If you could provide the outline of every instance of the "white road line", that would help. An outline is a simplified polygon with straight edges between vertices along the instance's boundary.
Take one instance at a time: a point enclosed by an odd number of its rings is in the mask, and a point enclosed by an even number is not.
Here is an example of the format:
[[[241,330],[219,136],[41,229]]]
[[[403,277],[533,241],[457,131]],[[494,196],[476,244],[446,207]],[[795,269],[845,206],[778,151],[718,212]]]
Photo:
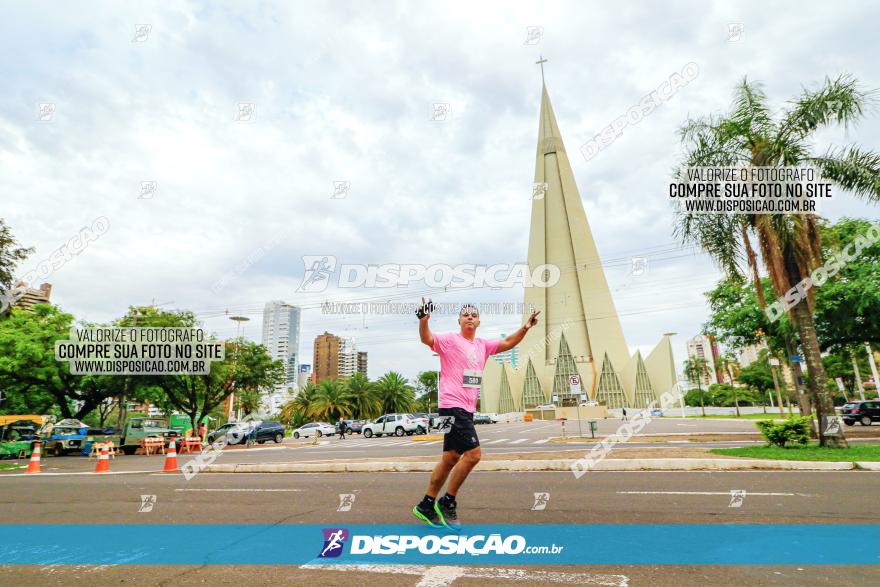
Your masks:
[[[302,489],[271,489],[249,488],[178,488],[174,491],[209,492],[298,492],[305,491]]]
[[[543,444],[549,442],[549,439],[543,439],[533,442],[533,444]]]
[[[345,565],[305,564],[298,568],[310,570],[324,570],[341,572],[352,571],[420,576],[423,580],[418,585],[425,587],[438,587],[451,585],[453,580],[459,577],[522,582],[534,584],[559,584],[592,585],[607,587],[627,587],[630,579],[624,575],[583,573],[570,573],[554,571],[538,571],[527,569],[514,569],[491,567],[450,567],[457,572],[450,572],[447,582],[440,582],[445,574],[436,567],[421,565],[378,564],[374,565],[360,564]],[[432,582],[423,582],[427,579]]]
[[[423,446],[426,446],[438,444],[443,441],[438,440],[434,440],[434,441],[421,442],[420,444]]]
[[[648,494],[653,495],[657,494],[666,495],[722,495],[729,496],[731,492],[697,492],[675,491],[618,491],[617,494]],[[791,493],[764,492],[746,492],[746,495],[753,496],[790,496],[813,497],[817,494]]]
[[[518,444],[524,442],[525,442],[529,439],[525,438],[521,438],[513,441],[509,444]]]
[[[485,443],[486,444],[496,444],[507,441],[509,439],[503,438],[501,439],[491,440]]]

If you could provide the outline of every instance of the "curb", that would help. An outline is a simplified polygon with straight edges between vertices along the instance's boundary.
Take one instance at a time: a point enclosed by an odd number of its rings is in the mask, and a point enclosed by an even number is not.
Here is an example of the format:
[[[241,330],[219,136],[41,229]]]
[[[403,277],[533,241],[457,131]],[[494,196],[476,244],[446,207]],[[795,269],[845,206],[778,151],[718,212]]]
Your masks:
[[[721,471],[744,470],[852,470],[857,466],[852,462],[795,461],[748,459],[604,459],[588,469],[595,471]],[[317,473],[372,472],[432,472],[437,462],[373,462],[369,463],[277,463],[255,464],[217,464],[206,467],[204,472],[223,473]],[[482,461],[475,468],[480,471],[571,471],[576,460],[568,459],[546,460]],[[858,464],[869,470],[880,470],[880,462]]]
[[[856,468],[861,469],[873,471],[880,471],[880,462],[872,461],[865,462],[861,461],[855,463]]]

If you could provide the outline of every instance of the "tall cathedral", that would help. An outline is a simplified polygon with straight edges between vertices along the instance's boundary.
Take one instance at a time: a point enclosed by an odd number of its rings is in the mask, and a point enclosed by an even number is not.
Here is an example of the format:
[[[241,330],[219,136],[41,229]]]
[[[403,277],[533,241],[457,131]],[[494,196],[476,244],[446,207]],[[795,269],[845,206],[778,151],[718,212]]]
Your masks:
[[[576,405],[580,398],[579,392],[572,392],[571,375],[580,375],[581,393],[609,408],[644,407],[677,384],[670,335],[665,335],[646,358],[640,352],[630,355],[552,107],[546,86],[542,84],[542,90],[528,254],[529,270],[548,264],[560,268],[559,280],[551,287],[526,287],[524,321],[532,308],[541,310],[539,324],[530,330],[519,346],[520,358],[517,368],[491,360],[486,363],[479,407],[482,411],[503,413],[523,410],[551,402],[561,407]]]

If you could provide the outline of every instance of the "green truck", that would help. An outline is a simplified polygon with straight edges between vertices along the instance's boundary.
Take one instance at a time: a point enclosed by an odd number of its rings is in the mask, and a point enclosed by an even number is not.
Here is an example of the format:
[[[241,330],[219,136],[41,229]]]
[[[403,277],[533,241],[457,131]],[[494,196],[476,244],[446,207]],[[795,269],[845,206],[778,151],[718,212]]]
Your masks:
[[[184,437],[186,436],[186,432],[192,428],[192,423],[189,416],[185,414],[172,414],[169,418],[169,427],[174,430],[177,431],[179,436]],[[205,424],[206,428],[208,427],[209,416],[204,416],[198,422]],[[195,430],[191,435],[198,436],[198,430]]]
[[[161,437],[167,446],[171,439],[178,440],[183,437],[183,433],[172,428],[169,424],[168,419],[161,417],[134,417],[127,420],[122,432],[119,445],[124,454],[131,455],[139,448],[144,438],[149,437]]]

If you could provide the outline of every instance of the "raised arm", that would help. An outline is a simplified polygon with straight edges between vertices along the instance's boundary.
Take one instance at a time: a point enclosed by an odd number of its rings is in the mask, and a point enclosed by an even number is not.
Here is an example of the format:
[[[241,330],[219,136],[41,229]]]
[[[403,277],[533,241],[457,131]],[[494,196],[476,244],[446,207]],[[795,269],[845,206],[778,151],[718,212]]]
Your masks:
[[[540,310],[534,310],[524,326],[506,338],[501,340],[498,347],[497,354],[511,349],[520,343],[527,333],[530,328],[537,324],[537,317],[540,313]]]
[[[430,312],[433,310],[433,305],[430,299],[426,302],[424,298],[422,298],[422,305],[417,309],[416,314],[419,319],[419,333],[421,341],[430,348],[433,349],[434,345],[434,339],[429,327]]]

